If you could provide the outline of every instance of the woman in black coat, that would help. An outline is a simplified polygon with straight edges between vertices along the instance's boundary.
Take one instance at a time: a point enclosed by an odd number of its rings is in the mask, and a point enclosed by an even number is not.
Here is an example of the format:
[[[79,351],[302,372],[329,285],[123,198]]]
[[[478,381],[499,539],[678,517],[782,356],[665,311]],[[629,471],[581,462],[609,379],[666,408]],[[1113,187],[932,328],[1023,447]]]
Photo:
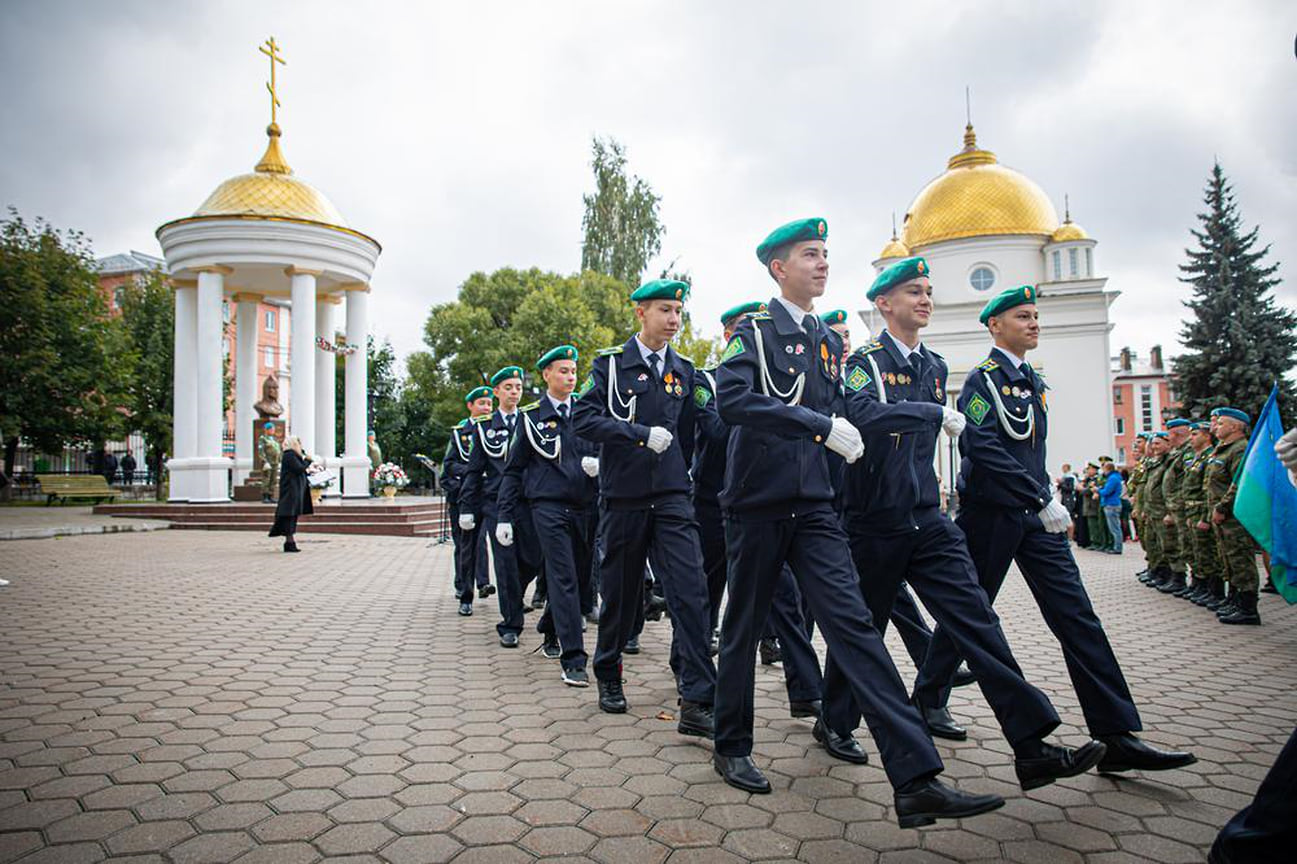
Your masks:
[[[281,460],[279,483],[279,496],[273,525],[269,533],[270,537],[285,536],[283,552],[300,552],[294,541],[299,516],[312,514],[313,510],[306,470],[311,460],[303,454],[300,439],[291,435],[285,442]]]

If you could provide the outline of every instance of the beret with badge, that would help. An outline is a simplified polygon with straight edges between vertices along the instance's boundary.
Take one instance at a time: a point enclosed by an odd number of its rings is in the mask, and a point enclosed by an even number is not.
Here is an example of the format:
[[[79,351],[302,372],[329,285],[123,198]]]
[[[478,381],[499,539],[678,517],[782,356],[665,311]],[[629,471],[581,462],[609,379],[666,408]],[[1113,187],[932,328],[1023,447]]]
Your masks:
[[[522,379],[524,374],[521,367],[514,365],[510,365],[499,370],[491,376],[490,383],[493,387],[498,385],[502,382],[514,378]]]
[[[465,397],[465,402],[472,402],[480,398],[486,397],[490,398],[494,395],[492,389],[484,385],[475,388],[468,392]]]
[[[541,372],[552,363],[559,360],[571,360],[575,361],[579,359],[579,355],[577,349],[571,345],[562,345],[551,349],[541,356],[536,364],[536,369]]]
[[[978,319],[981,324],[986,325],[990,318],[998,316],[1017,306],[1036,303],[1039,295],[1038,289],[1031,285],[1022,285],[1017,287],[1006,289],[991,299],[982,309]]]
[[[741,316],[765,311],[767,307],[765,302],[759,301],[753,301],[740,304],[730,308],[721,315],[720,320],[723,326],[729,326],[730,323]]]
[[[655,300],[677,300],[682,301],[688,298],[690,291],[690,285],[684,281],[665,279],[658,279],[645,283],[632,293],[630,299],[635,302],[641,302]]]
[[[815,217],[792,221],[771,231],[756,249],[756,255],[763,265],[768,267],[778,251],[783,247],[793,243],[827,239],[827,223],[823,218]]]
[[[839,309],[822,314],[820,317],[822,321],[829,325],[836,325],[845,324],[848,319],[847,311]]]
[[[930,271],[926,261],[923,257],[917,256],[903,259],[892,264],[881,271],[867,292],[867,299],[872,301],[902,284],[918,278],[930,276]]]

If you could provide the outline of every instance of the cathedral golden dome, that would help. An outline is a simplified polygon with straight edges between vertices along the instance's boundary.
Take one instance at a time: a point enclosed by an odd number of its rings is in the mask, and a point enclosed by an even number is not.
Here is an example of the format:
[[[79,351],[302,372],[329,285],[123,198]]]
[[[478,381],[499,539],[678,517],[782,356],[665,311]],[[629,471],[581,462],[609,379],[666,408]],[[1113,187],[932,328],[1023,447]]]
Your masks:
[[[321,224],[330,227],[348,229],[347,224],[341,213],[323,193],[303,181],[292,176],[292,171],[283,158],[279,147],[280,129],[275,123],[266,129],[270,139],[265,153],[253,172],[232,177],[219,185],[193,215],[197,217],[240,217],[282,219]]]
[[[1015,235],[1034,235],[1049,237],[1059,228],[1059,220],[1053,204],[1043,190],[1023,174],[999,164],[994,153],[978,148],[971,123],[965,130],[964,149],[950,158],[947,171],[932,181],[918,194],[906,215],[901,239],[909,250],[941,241],[980,236]]]
[[[909,257],[910,253],[909,249],[894,234],[878,256],[879,260],[890,259],[897,259]]]
[[[1070,220],[1070,218],[1066,218],[1063,224],[1058,227],[1051,235],[1051,242],[1055,243],[1089,239],[1087,234],[1083,228]]]

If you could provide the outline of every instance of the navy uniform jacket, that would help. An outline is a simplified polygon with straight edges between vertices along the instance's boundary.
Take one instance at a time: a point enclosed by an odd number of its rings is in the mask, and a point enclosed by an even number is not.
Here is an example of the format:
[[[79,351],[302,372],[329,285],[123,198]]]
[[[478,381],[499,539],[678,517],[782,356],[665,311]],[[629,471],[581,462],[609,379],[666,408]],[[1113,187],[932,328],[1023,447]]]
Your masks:
[[[596,482],[581,469],[582,458],[597,455],[596,449],[573,432],[571,414],[565,424],[550,399],[544,395],[540,401],[519,410],[519,421],[498,492],[499,521],[512,523],[519,506],[519,497],[528,502],[547,501],[575,508],[586,508],[595,498]]]
[[[720,418],[732,427],[728,448],[725,486],[720,499],[723,507],[738,514],[775,517],[790,515],[799,504],[822,503],[832,507],[835,493],[825,442],[831,429],[831,417],[845,414],[841,369],[843,346],[840,336],[821,321],[814,339],[797,323],[778,300],[770,302],[768,313],[752,314],[739,325],[724,352],[717,373],[717,401]],[[769,396],[763,390],[755,328],[759,328],[771,387]],[[774,391],[789,394],[803,375],[804,387],[798,404],[788,404],[792,396],[781,398]]]
[[[441,483],[447,504],[453,507],[458,507],[463,479],[473,447],[474,438],[472,421],[466,417],[453,427],[443,461]]]
[[[474,424],[474,445],[465,471],[460,493],[460,505],[464,512],[476,513],[495,510],[501,477],[508,454],[510,434],[504,415],[497,409],[488,417]],[[519,414],[515,413],[515,423],[519,422]]]
[[[727,460],[726,455],[731,430],[715,410],[715,369],[709,370],[699,370],[693,394],[696,408],[700,408],[696,421],[696,431],[691,474],[694,484],[694,501],[717,506],[724,483]]]
[[[973,369],[964,383],[958,402],[959,410],[966,415],[968,422],[960,440],[962,459],[959,483],[961,505],[975,504],[1011,508],[1023,508],[1035,513],[1046,507],[1052,497],[1052,485],[1045,467],[1047,424],[1046,383],[1026,364],[1015,370],[1012,360],[996,347],[988,359]],[[1008,415],[1007,423],[1022,440],[1018,440],[1007,432],[997,409],[997,397]]]
[[[863,527],[873,534],[914,527],[913,513],[916,509],[940,506],[940,484],[934,468],[935,447],[942,420],[948,370],[943,357],[923,347],[907,361],[890,334],[884,331],[878,340],[861,347],[849,357],[844,376],[848,418],[861,430],[865,446],[865,456],[847,468],[845,507],[853,525]]]
[[[667,345],[659,382],[650,381],[652,373],[633,337],[621,347],[602,350],[593,363],[591,374],[581,389],[572,412],[576,434],[600,445],[600,494],[608,506],[629,505],[667,494],[688,494],[692,490],[688,469],[693,451],[696,417],[700,411],[693,398],[698,376],[691,362]],[[667,450],[658,455],[646,446],[651,426],[662,426],[674,436]],[[615,380],[616,391],[610,395],[610,382]],[[630,399],[636,400],[631,412]]]

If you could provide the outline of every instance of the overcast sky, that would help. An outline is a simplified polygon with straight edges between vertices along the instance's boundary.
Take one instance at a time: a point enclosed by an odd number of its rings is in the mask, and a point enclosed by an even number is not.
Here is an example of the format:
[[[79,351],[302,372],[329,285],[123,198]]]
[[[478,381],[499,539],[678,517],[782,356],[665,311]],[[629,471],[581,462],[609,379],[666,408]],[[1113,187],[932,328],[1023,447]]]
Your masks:
[[[568,2],[389,3],[385,2],[9,2],[0,5],[0,204],[89,234],[99,256],[132,249],[160,254],[153,232],[160,223],[192,213],[222,179],[251,170],[265,146],[267,63],[256,47],[273,33],[289,60],[280,73],[284,154],[298,176],[325,191],[354,227],[377,238],[385,247],[373,281],[372,326],[404,355],[419,348],[429,306],[451,299],[468,273],[508,266],[574,271],[580,263],[582,194],[590,189],[590,136],[611,134],[627,146],[633,171],[648,180],[662,198],[663,256],[695,276],[694,312],[705,333],[719,332],[716,316],[735,301],[772,293],[752,248],[773,225],[807,214],[828,218],[833,267],[823,308],[858,308],[892,221],[960,146],[967,84],[980,143],[1037,183],[1098,241],[1096,266],[1117,291],[1112,348],[1175,344],[1186,289],[1175,280],[1214,157],[1233,181],[1247,224],[1258,224],[1287,277],[1297,256],[1297,4],[1289,2],[990,3]],[[1297,307],[1297,282],[1280,290],[1281,302]]]

